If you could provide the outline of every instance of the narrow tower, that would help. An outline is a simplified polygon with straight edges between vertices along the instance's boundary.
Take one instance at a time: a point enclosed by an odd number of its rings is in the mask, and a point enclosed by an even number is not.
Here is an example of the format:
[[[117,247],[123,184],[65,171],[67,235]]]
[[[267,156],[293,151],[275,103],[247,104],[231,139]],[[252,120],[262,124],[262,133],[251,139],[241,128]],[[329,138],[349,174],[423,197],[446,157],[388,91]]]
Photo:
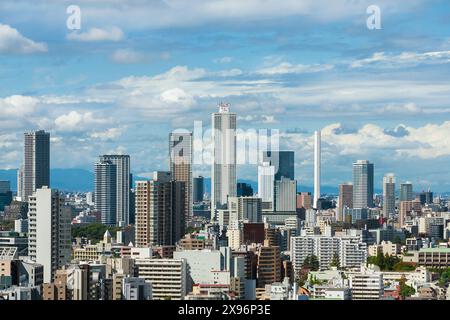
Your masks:
[[[320,165],[321,159],[321,132],[319,131],[315,131],[314,155],[314,193],[313,208],[317,208],[318,200],[320,197],[320,177],[321,163]]]

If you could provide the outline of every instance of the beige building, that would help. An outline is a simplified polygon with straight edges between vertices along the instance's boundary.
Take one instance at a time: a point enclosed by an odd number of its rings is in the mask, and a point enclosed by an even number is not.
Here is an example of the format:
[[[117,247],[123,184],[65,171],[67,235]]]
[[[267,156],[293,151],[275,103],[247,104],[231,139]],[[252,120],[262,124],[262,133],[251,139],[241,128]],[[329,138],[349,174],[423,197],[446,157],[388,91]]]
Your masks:
[[[192,196],[192,148],[193,148],[192,141],[192,132],[171,132],[169,138],[169,151],[170,155],[169,166],[173,179],[177,181],[181,181],[185,182],[186,189],[185,196],[185,221],[189,221],[192,217],[193,213],[192,208],[193,201]]]
[[[177,300],[182,300],[186,294],[186,259],[150,259],[136,259],[136,265],[138,269],[138,277],[152,284],[152,289],[153,299],[158,300],[170,299]]]

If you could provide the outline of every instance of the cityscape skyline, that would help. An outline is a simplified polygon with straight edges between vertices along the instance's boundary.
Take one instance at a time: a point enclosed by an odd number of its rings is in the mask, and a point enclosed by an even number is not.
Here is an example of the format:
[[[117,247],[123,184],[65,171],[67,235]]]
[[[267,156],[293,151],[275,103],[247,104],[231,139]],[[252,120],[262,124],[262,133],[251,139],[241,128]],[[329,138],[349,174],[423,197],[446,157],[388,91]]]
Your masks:
[[[380,189],[383,173],[394,172],[400,181],[410,180],[417,186],[442,192],[450,191],[448,172],[438,168],[446,168],[450,158],[448,140],[450,129],[448,101],[450,90],[448,84],[449,28],[444,15],[449,9],[449,2],[439,1],[432,7],[426,7],[422,0],[404,4],[379,1],[383,16],[383,30],[367,30],[365,10],[371,1],[346,2],[336,1],[333,5],[320,6],[320,1],[306,1],[305,5],[266,3],[258,9],[240,11],[231,3],[221,4],[231,12],[227,17],[221,16],[215,7],[204,16],[200,5],[173,7],[157,1],[152,8],[171,18],[159,26],[147,21],[136,25],[135,15],[141,11],[152,13],[145,1],[129,7],[114,2],[110,14],[114,15],[114,22],[107,22],[95,8],[95,2],[82,2],[83,22],[79,31],[66,30],[66,1],[55,3],[48,12],[33,2],[19,9],[3,0],[0,12],[1,29],[12,38],[0,38],[0,53],[4,62],[4,74],[0,79],[0,142],[4,153],[0,160],[0,168],[19,168],[22,133],[28,130],[44,129],[52,133],[52,168],[79,168],[91,170],[91,160],[101,154],[122,152],[134,158],[133,173],[139,176],[167,168],[163,158],[167,152],[166,133],[178,128],[192,129],[194,120],[209,123],[209,115],[220,100],[229,102],[240,116],[237,120],[241,128],[279,128],[285,140],[281,148],[295,151],[297,179],[301,185],[313,186],[312,166],[313,131],[322,131],[322,184],[335,186],[352,176],[347,164],[359,159],[368,159],[377,164],[376,183]],[[256,174],[256,168],[239,167],[238,175],[245,179]],[[186,20],[179,10],[200,18],[195,23]],[[208,168],[194,167],[196,173],[209,177]],[[103,30],[97,37],[90,31]],[[419,11],[422,19],[414,18]]]
[[[450,299],[450,1],[444,0],[353,0],[42,0],[1,0],[0,13],[0,300],[58,301],[80,302],[147,301],[147,311],[155,309],[170,317],[270,316],[311,305],[315,314],[323,309],[315,301],[376,301],[385,309],[384,301],[396,301],[405,317],[411,301],[436,302]],[[134,308],[102,308],[125,312]]]

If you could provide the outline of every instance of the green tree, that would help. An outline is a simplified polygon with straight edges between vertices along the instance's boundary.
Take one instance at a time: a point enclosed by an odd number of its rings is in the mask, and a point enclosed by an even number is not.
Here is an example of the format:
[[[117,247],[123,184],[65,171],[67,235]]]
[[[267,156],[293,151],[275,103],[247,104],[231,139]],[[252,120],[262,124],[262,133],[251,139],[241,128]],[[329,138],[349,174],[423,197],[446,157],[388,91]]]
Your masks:
[[[340,267],[339,257],[337,253],[334,253],[330,266],[332,267],[336,267],[338,270]]]
[[[415,289],[412,287],[407,285],[405,276],[402,276],[402,277],[399,282],[400,288],[400,296],[404,299],[407,297],[409,297],[415,294]]]
[[[305,259],[302,265],[302,268],[306,268],[312,271],[316,271],[319,270],[319,261],[316,255],[308,255]]]

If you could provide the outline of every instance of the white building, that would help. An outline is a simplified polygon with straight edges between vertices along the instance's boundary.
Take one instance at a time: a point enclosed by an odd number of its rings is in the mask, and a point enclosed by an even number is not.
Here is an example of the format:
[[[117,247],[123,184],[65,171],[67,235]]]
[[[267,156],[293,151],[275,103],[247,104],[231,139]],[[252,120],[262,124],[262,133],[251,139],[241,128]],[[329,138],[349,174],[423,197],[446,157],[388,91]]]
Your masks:
[[[230,113],[228,104],[220,104],[218,113],[212,113],[212,141],[213,145],[212,149],[211,196],[211,217],[213,220],[216,216],[216,210],[222,208],[227,205],[227,200],[228,196],[233,197],[237,195],[236,164],[236,113]]]
[[[71,253],[71,229],[70,224],[71,218],[69,210],[63,210],[63,200],[60,194],[57,190],[44,187],[40,189],[37,189],[33,196],[29,197],[29,210],[28,214],[29,220],[29,256],[31,260],[43,265],[44,269],[44,282],[48,283],[53,281],[54,275],[56,270],[64,265],[69,261]]]
[[[270,203],[270,209],[273,209],[274,195],[275,168],[275,166],[271,166],[269,162],[263,162],[262,165],[258,166],[258,196],[261,198],[263,202]]]
[[[321,270],[328,269],[335,256],[339,259],[339,263],[340,267],[346,267],[359,266],[367,260],[367,251],[366,244],[362,242],[360,236],[347,236],[335,237],[316,235],[306,235],[306,236],[291,237],[291,259],[295,273],[300,269],[307,256],[315,255],[319,261],[319,267]]]
[[[185,259],[187,266],[187,273],[188,281],[187,286],[188,290],[191,290],[192,286],[198,284],[223,284],[230,285],[231,251],[229,247],[221,247],[220,250],[212,250],[208,249],[200,250],[187,250],[174,252],[174,259]]]
[[[182,259],[151,259],[148,258],[144,259],[136,259],[135,264],[138,269],[138,277],[152,284],[152,295],[154,300],[161,300],[167,298],[175,300],[182,300],[186,294],[186,260]]]
[[[321,166],[321,132],[319,131],[315,131],[314,136],[315,140],[314,145],[314,189],[313,208],[317,208],[317,203],[320,196],[321,172],[320,174]]]
[[[384,294],[383,273],[369,270],[363,270],[362,272],[349,275],[349,281],[352,292],[352,300],[378,300],[382,298]]]

